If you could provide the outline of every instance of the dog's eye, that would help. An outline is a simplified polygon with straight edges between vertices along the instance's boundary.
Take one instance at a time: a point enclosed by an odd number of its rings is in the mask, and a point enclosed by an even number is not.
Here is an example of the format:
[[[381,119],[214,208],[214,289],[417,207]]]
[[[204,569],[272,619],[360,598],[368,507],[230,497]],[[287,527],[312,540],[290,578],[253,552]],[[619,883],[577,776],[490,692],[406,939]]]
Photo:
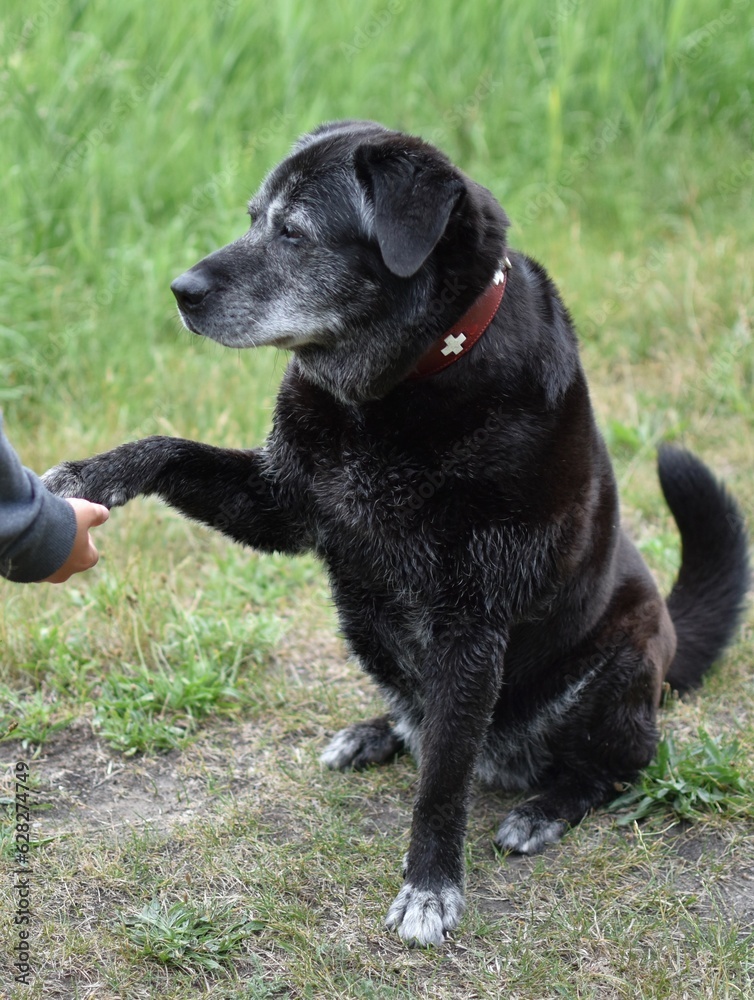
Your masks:
[[[283,225],[280,232],[281,236],[289,240],[300,240],[304,238],[304,233],[293,226]]]

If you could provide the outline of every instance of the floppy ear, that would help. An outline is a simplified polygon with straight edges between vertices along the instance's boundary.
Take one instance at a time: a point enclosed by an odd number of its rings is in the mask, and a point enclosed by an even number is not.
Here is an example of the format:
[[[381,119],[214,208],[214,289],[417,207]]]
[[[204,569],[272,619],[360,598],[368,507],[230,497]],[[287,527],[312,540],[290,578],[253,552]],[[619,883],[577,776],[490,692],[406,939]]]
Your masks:
[[[357,176],[371,196],[374,208],[375,233],[384,262],[391,272],[401,277],[409,277],[418,271],[437,243],[445,230],[451,211],[464,189],[463,183],[451,166],[421,150],[409,151],[386,143],[362,144],[354,151]]]

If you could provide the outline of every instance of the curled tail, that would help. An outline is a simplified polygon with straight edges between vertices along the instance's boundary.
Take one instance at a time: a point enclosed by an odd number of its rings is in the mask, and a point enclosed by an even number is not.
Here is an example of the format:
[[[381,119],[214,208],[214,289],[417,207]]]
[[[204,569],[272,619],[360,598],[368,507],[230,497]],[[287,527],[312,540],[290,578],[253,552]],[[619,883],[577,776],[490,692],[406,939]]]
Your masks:
[[[708,669],[733,638],[744,609],[745,597],[750,583],[747,534],[743,516],[736,502],[702,462],[687,451],[664,445],[659,452],[658,468],[662,491],[679,528],[682,543],[681,564],[677,579],[667,600],[667,606],[677,634],[677,650],[666,679],[671,686],[681,692],[697,686]]]

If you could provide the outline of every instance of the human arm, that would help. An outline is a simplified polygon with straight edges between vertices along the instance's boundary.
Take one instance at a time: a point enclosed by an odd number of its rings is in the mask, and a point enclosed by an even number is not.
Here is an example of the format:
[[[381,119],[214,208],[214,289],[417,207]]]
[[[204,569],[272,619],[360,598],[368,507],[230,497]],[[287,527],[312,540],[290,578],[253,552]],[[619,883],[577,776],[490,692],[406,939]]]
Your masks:
[[[0,575],[15,582],[32,582],[49,579],[53,582],[61,582],[73,573],[88,568],[96,562],[97,554],[88,537],[88,528],[107,519],[99,507],[83,501],[72,504],[51,494],[34,473],[24,468],[4,434],[0,415]]]

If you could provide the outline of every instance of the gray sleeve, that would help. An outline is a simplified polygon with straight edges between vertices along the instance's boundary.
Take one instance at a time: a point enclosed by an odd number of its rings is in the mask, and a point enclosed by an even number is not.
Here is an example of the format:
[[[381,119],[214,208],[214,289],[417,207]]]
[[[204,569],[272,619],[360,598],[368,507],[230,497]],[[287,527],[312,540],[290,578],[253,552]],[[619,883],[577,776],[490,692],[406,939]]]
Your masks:
[[[46,579],[64,564],[73,548],[77,527],[75,514],[70,504],[50,493],[36,475],[23,467],[18,457],[5,437],[0,414],[0,575],[16,582],[32,582]]]

